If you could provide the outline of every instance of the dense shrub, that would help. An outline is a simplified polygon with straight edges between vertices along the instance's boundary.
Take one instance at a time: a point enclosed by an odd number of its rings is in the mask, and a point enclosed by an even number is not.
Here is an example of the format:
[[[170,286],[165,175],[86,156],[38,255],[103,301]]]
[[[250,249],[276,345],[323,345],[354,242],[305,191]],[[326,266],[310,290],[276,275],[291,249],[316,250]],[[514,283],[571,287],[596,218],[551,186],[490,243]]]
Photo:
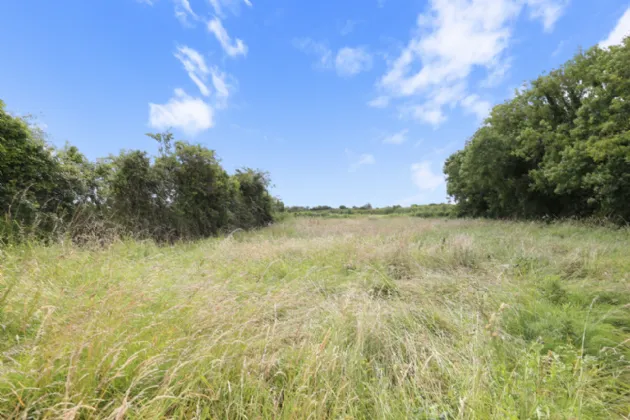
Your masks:
[[[508,101],[495,107],[484,125],[472,137],[463,150],[456,152],[446,161],[444,169],[448,181],[447,192],[456,201],[459,214],[473,216],[534,218],[545,217],[599,217],[623,221],[630,221],[630,105],[630,38],[626,38],[622,45],[604,49],[597,47],[578,54],[559,69],[538,78]]]
[[[91,162],[72,145],[58,151],[46,144],[40,132],[29,125],[24,119],[10,115],[0,101],[0,207],[3,217],[0,227],[0,238],[4,240],[31,237],[51,239],[61,234],[69,234],[75,237],[85,234],[103,232],[92,228],[95,224],[113,226],[117,231],[162,241],[205,237],[232,229],[264,226],[272,221],[274,211],[283,209],[282,203],[269,194],[270,179],[267,173],[251,169],[243,169],[230,176],[222,167],[214,152],[202,146],[174,140],[172,133],[148,134],[159,143],[159,155],[153,157],[140,150],[123,151],[118,155]]]

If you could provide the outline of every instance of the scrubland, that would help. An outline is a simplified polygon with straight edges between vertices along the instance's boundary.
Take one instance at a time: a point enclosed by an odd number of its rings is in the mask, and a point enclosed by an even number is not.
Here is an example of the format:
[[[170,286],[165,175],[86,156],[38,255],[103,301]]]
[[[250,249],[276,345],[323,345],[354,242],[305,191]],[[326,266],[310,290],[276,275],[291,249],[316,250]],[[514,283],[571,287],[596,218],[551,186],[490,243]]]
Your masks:
[[[630,230],[568,223],[550,224],[500,221],[359,217],[344,219],[291,219],[264,229],[190,243],[160,246],[148,241],[119,240],[109,244],[15,245],[0,250],[0,418],[143,418],[362,418],[475,419],[496,418],[626,418],[630,417]]]

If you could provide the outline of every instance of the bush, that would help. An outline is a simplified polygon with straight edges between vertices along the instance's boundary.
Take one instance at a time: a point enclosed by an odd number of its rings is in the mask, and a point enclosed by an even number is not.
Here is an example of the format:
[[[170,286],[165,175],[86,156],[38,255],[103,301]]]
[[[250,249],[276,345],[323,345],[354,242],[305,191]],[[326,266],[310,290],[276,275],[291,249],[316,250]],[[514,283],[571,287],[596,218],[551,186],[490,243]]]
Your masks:
[[[214,152],[202,146],[175,140],[170,132],[148,135],[159,143],[159,155],[154,157],[141,150],[123,151],[118,155],[92,163],[74,147],[70,146],[57,150],[47,145],[38,131],[29,126],[25,120],[8,114],[0,101],[0,208],[4,217],[0,225],[0,239],[6,241],[33,237],[51,239],[67,233],[75,239],[86,234],[113,230],[160,241],[208,237],[232,229],[264,226],[273,221],[274,212],[284,210],[282,202],[269,194],[270,179],[267,173],[247,168],[238,171],[231,177],[222,167]],[[100,226],[96,230],[86,225]]]

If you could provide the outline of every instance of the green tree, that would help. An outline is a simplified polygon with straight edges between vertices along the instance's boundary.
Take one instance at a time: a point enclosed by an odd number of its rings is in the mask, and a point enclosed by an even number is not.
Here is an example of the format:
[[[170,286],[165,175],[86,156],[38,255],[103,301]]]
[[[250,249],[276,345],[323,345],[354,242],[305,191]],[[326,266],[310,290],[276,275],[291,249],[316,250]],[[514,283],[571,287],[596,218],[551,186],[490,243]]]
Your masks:
[[[3,226],[11,231],[17,226],[21,229],[45,236],[58,228],[72,215],[76,201],[81,199],[83,193],[65,162],[69,152],[58,155],[55,150],[46,144],[40,131],[33,130],[24,119],[10,115],[5,109],[4,103],[0,100],[0,208],[5,217]]]
[[[247,227],[263,226],[269,223],[273,220],[274,206],[274,199],[269,193],[270,181],[269,174],[265,172],[248,168],[246,168],[236,171],[234,177],[237,182],[239,193],[237,211],[240,225]]]
[[[158,155],[154,157],[140,150],[123,151],[104,160],[91,162],[75,147],[70,145],[58,150],[46,145],[40,131],[33,128],[23,119],[15,117],[5,111],[4,104],[0,101],[0,208],[4,216],[0,229],[1,239],[25,231],[49,238],[54,233],[71,233],[74,239],[85,234],[101,234],[98,229],[90,229],[89,225],[111,225],[133,235],[164,241],[207,237],[230,229],[263,226],[271,222],[275,212],[284,211],[284,203],[269,194],[270,181],[268,173],[251,169],[238,170],[232,177],[226,172],[213,151],[202,146],[175,140],[171,132],[147,134],[158,142]]]
[[[622,45],[605,50],[596,47],[578,54],[560,68],[536,79],[512,99],[494,107],[484,126],[477,131],[463,149],[447,159],[444,169],[448,182],[447,191],[457,204],[458,212],[463,215],[494,217],[576,217],[598,216],[628,221],[630,217],[630,129],[630,39],[626,39]]]

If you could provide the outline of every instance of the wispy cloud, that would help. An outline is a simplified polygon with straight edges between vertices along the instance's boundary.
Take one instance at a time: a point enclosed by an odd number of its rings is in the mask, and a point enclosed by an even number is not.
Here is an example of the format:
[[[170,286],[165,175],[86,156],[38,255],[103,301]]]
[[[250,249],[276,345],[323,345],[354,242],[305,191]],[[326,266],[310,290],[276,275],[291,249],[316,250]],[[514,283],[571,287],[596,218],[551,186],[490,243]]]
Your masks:
[[[434,190],[445,182],[443,173],[434,173],[432,170],[432,161],[424,161],[422,162],[411,164],[411,175],[412,181],[417,188],[423,191],[430,191]]]
[[[226,54],[231,57],[235,57],[241,55],[245,56],[247,53],[247,47],[243,41],[237,38],[233,41],[224,27],[221,21],[218,17],[215,17],[209,21],[207,27],[209,32],[213,34],[219,42]]]
[[[171,98],[165,104],[149,103],[149,126],[158,129],[177,128],[190,135],[194,135],[213,127],[215,123],[215,111],[227,107],[228,99],[238,83],[235,79],[216,66],[208,64],[203,54],[189,46],[181,45],[176,48],[174,55],[180,61],[189,77],[198,89],[203,98],[190,95],[183,89],[177,88]],[[207,30],[214,35],[227,55],[233,57],[247,54],[247,47],[241,39],[232,39],[229,35],[218,15],[222,15],[225,8],[233,10],[237,4],[236,0],[208,0],[217,15],[207,22]],[[192,8],[189,0],[172,0],[175,8],[175,17],[186,26],[191,26],[193,22],[203,21],[201,17]],[[247,6],[252,7],[250,0],[238,0]],[[142,0],[142,2],[152,5],[155,0]]]
[[[190,5],[189,0],[174,0],[175,8],[175,15],[182,25],[187,26],[192,26],[191,20],[195,21],[199,19],[196,13],[192,9]]]
[[[598,45],[602,48],[607,48],[611,46],[621,44],[621,43],[625,37],[630,36],[630,8],[628,8],[618,21],[616,25],[605,40],[601,41]]]
[[[230,90],[232,89],[234,82],[228,82],[229,79],[233,79],[228,75],[220,70],[215,66],[210,69],[212,83],[216,93],[216,106],[219,108],[225,108],[227,105],[227,101],[230,95]]]
[[[471,94],[464,98],[460,103],[463,108],[464,108],[465,112],[474,114],[479,120],[483,120],[488,116],[492,106],[490,102],[482,100],[479,96],[475,94]]]
[[[549,33],[553,28],[557,20],[561,17],[569,2],[569,0],[526,0],[526,3],[529,9],[529,14],[532,19],[539,20],[543,23],[544,30]]]
[[[366,165],[371,165],[375,163],[376,162],[374,156],[370,154],[364,154],[360,155],[358,160],[350,165],[349,171],[352,172],[356,171],[360,167]]]
[[[215,66],[208,66],[202,54],[192,48],[185,46],[178,46],[175,56],[183,65],[189,76],[198,88],[202,95],[208,97],[212,94],[208,82],[209,78],[215,91],[215,106],[219,108],[224,108],[227,104],[227,100],[230,95],[230,89],[235,82],[232,78]]]
[[[376,108],[386,108],[389,104],[389,97],[387,96],[380,96],[368,102],[368,106]]]
[[[438,187],[442,186],[445,182],[444,176],[440,173],[435,173],[432,169],[433,163],[430,161],[423,161],[421,162],[412,164],[410,169],[411,171],[411,180],[415,187],[420,190],[420,192],[399,201],[399,204],[403,206],[409,206],[413,204],[427,203],[427,200],[432,196],[431,192],[435,191]]]
[[[372,68],[372,57],[365,47],[343,47],[335,54],[325,43],[316,41],[310,38],[297,38],[293,40],[293,45],[298,49],[307,54],[317,57],[315,67],[321,70],[328,70],[335,69],[338,75],[345,77],[350,77]]]
[[[494,66],[488,66],[488,72],[487,77],[479,85],[484,88],[489,88],[497,86],[501,84],[505,79],[511,67],[512,62],[511,58],[507,57],[507,58],[497,61]]]
[[[443,123],[447,119],[442,109],[442,106],[438,104],[430,102],[427,102],[423,104],[408,104],[404,105],[399,108],[401,118],[411,118],[423,123],[437,127]]]
[[[337,73],[341,76],[348,77],[353,76],[361,72],[370,70],[372,66],[372,57],[365,48],[361,47],[357,48],[344,47],[338,51],[335,61],[335,66]]]
[[[357,171],[360,167],[368,165],[372,165],[376,163],[375,157],[371,154],[363,154],[356,156],[350,149],[345,149],[345,153],[348,158],[351,162],[348,171],[353,172]]]
[[[226,11],[229,11],[236,15],[239,11],[239,6],[243,3],[250,8],[254,6],[250,0],[209,0],[210,4],[214,10],[215,14],[222,17],[226,17]]]
[[[409,130],[408,129],[404,129],[398,132],[387,136],[383,139],[383,143],[388,144],[390,144],[399,145],[407,141],[407,135]]]
[[[542,21],[545,28],[550,30],[566,6],[566,0],[460,0],[456,1],[430,0],[430,11],[418,16],[418,30],[395,60],[390,62],[388,71],[381,78],[378,85],[382,92],[394,98],[407,98],[401,109],[401,115],[414,118],[422,122],[436,126],[446,121],[445,107],[461,106],[480,115],[483,102],[469,99],[468,87],[469,77],[475,68],[487,71],[486,86],[498,83],[509,67],[509,58],[505,55],[510,42],[515,19],[527,5],[531,17]]]
[[[331,49],[322,42],[315,41],[310,38],[295,38],[293,42],[294,47],[307,54],[313,55],[317,57],[316,67],[322,69],[331,69],[333,66],[333,54]]]
[[[202,95],[206,96],[210,96],[210,90],[205,83],[209,70],[202,55],[192,48],[185,46],[181,46],[177,48],[175,56],[183,65],[188,74],[191,79],[199,89]]]
[[[165,104],[149,103],[149,125],[154,128],[160,130],[165,130],[171,128],[178,128],[190,135],[195,135],[210,128],[214,125],[214,112],[211,106],[199,98],[190,97],[183,89],[175,89],[173,97]]]

